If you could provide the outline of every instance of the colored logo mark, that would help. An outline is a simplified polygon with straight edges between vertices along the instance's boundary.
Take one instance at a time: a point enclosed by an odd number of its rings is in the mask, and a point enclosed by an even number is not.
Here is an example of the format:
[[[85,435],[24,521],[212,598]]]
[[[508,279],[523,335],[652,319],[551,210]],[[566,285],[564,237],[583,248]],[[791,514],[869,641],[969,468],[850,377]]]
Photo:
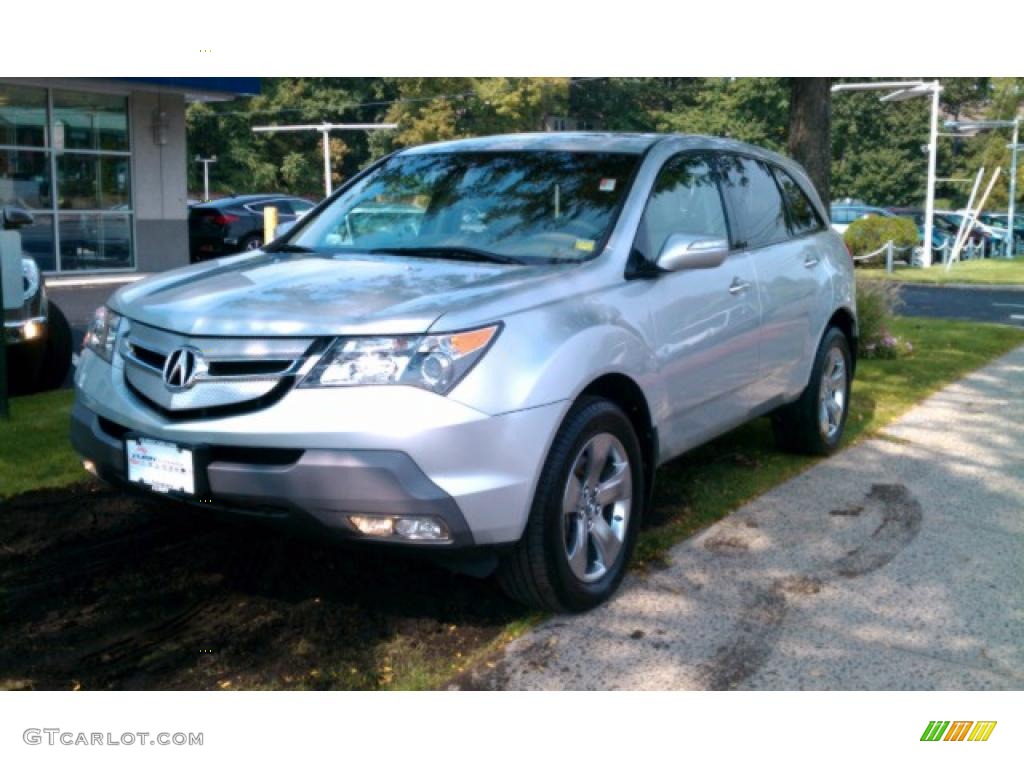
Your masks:
[[[921,737],[920,741],[988,741],[998,721],[930,721]]]

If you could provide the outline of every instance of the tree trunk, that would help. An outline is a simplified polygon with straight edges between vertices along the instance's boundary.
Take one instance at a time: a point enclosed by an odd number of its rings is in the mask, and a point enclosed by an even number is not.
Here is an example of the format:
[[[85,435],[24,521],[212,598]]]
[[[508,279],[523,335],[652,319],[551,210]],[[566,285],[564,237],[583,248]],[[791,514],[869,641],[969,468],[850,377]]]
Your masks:
[[[788,150],[791,156],[804,167],[826,207],[830,205],[830,177],[831,155],[830,126],[830,78],[791,78]]]

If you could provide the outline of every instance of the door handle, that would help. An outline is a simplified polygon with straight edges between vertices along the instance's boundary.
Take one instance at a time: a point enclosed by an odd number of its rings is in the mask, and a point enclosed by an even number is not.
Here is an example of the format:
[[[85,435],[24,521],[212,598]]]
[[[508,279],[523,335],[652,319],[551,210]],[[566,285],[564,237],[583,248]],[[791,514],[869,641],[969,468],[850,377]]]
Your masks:
[[[806,268],[812,268],[818,264],[820,260],[817,256],[813,255],[808,255],[805,259],[803,263]]]
[[[751,287],[751,283],[743,280],[738,277],[735,277],[732,282],[728,290],[733,295],[739,295],[747,291]]]

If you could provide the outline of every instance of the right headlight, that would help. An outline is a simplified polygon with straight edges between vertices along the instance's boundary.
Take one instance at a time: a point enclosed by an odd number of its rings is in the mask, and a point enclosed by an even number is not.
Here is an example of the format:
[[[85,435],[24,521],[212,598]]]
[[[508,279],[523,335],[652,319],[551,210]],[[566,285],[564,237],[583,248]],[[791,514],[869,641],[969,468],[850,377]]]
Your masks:
[[[41,281],[40,274],[37,264],[33,258],[22,258],[22,269],[24,293],[24,300],[27,301],[33,297],[39,289]]]
[[[104,306],[100,306],[96,311],[84,338],[83,347],[94,352],[108,362],[112,360],[118,330],[121,320],[121,316]]]
[[[500,324],[462,332],[413,336],[339,338],[333,342],[319,362],[300,383],[300,387],[338,387],[376,385],[404,385],[415,386],[445,395],[462,379],[483,355],[498,335]]]

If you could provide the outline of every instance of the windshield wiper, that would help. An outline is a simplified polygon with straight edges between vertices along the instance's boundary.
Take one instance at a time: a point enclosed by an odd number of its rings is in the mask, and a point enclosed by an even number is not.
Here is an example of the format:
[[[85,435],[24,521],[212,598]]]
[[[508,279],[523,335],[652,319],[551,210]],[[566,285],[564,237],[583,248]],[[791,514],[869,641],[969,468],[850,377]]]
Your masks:
[[[370,249],[368,252],[372,254],[386,254],[423,256],[466,261],[477,261],[511,265],[523,265],[527,263],[525,260],[514,257],[465,246],[423,246],[421,247],[399,247]]]
[[[265,252],[270,253],[318,253],[315,249],[291,243],[285,243],[275,247],[265,249]]]

